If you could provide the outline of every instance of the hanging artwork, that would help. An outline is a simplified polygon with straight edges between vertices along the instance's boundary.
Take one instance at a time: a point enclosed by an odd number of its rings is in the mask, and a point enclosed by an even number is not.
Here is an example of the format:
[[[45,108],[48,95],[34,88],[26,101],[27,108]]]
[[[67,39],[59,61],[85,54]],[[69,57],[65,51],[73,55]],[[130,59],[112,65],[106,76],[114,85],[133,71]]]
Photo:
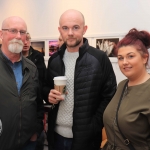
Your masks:
[[[105,52],[106,53],[108,57],[116,57],[117,56],[116,47],[117,43],[119,42],[119,38],[109,38],[107,39],[96,39],[96,48],[101,50]]]
[[[57,52],[59,48],[58,44],[58,40],[50,40],[49,43],[49,56],[50,56],[56,52],[56,50]]]
[[[43,54],[44,57],[45,55],[45,41],[31,41],[31,46],[36,50],[37,50]]]

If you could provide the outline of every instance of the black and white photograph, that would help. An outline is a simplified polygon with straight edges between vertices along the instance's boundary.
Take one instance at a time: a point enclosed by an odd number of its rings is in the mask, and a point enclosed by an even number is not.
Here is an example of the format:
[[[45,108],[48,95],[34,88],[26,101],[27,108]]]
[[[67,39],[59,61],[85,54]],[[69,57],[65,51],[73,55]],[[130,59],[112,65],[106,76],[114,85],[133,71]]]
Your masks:
[[[107,39],[96,39],[96,48],[101,50],[105,52],[106,53],[108,57],[116,57],[117,56],[116,47],[117,43],[119,42],[119,38],[109,38]]]

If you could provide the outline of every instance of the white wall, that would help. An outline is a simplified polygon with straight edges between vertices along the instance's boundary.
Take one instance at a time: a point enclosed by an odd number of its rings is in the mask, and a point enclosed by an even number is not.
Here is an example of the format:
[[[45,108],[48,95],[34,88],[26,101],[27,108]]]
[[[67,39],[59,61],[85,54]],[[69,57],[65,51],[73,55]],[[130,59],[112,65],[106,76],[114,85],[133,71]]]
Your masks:
[[[65,10],[73,8],[78,10],[82,12],[85,17],[85,21],[88,26],[87,33],[84,35],[90,39],[90,43],[94,46],[93,42],[95,37],[121,37],[128,32],[131,28],[135,27],[140,30],[145,30],[150,31],[150,0],[0,0],[0,25],[3,20],[7,17],[16,15],[22,17],[26,22],[28,26],[28,30],[30,33],[33,39],[37,40],[44,39],[50,39],[54,38],[56,39],[59,35],[57,28],[58,26],[58,21],[60,16]],[[115,69],[117,76],[119,76],[118,82],[125,77],[120,74],[119,69]],[[48,52],[46,54],[48,57]],[[48,43],[46,40],[46,44]]]
[[[121,34],[127,33],[128,30],[134,27],[141,29],[150,30],[150,0],[0,0],[0,24],[5,18],[13,15],[17,15],[23,18],[26,22],[28,26],[28,29],[31,34],[33,38],[57,37],[59,34],[57,29],[58,25],[58,21],[61,14],[66,10],[72,8],[77,9],[83,13],[85,17],[86,23],[89,27],[87,31],[86,36],[97,36],[101,35]]]

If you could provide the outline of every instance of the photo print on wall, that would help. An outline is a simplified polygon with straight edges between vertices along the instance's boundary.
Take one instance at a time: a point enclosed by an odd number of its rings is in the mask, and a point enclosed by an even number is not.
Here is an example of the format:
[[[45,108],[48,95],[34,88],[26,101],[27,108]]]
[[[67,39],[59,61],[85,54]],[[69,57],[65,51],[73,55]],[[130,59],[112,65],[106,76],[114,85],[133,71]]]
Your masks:
[[[45,53],[45,42],[43,41],[31,41],[31,46],[36,50],[37,50],[43,54],[44,57]]]
[[[117,43],[119,42],[119,38],[109,38],[105,39],[96,39],[96,48],[101,50],[105,52],[108,57],[116,57],[117,56],[116,47]]]
[[[59,48],[58,44],[58,40],[50,40],[49,43],[49,56],[51,56],[56,52],[57,52]]]

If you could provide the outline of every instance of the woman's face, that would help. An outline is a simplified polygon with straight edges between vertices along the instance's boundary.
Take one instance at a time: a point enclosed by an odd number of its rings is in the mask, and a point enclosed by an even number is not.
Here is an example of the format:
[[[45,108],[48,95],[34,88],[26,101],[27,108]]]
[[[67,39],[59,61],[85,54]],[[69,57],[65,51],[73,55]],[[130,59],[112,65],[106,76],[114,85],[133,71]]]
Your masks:
[[[144,55],[142,56],[140,52],[133,46],[124,46],[118,49],[118,64],[122,73],[128,78],[135,79],[139,77],[144,71],[145,73],[146,68],[145,65],[147,61],[147,56],[144,57]]]

